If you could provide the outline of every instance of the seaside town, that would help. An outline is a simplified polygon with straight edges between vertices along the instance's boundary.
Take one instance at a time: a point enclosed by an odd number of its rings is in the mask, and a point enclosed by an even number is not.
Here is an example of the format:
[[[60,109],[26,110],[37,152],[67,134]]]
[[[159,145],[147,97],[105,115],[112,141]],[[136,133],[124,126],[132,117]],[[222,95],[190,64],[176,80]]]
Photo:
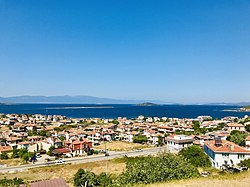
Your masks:
[[[97,149],[99,146],[108,142],[127,142],[141,144],[150,147],[163,147],[166,152],[177,153],[182,149],[191,145],[196,145],[203,149],[210,158],[213,167],[220,169],[226,164],[231,165],[239,164],[242,160],[250,158],[250,136],[249,132],[250,126],[250,117],[246,116],[244,118],[230,117],[225,117],[221,119],[214,119],[209,116],[199,116],[193,119],[185,119],[161,117],[163,118],[139,116],[134,119],[130,119],[119,117],[116,119],[107,119],[93,118],[89,119],[83,118],[78,119],[74,118],[69,118],[59,115],[45,115],[37,114],[33,115],[21,114],[0,114],[0,123],[1,127],[0,136],[1,143],[0,148],[0,153],[1,159],[10,158],[19,150],[27,149],[27,153],[35,153],[22,157],[26,161],[30,161],[34,162],[38,161],[40,157],[45,157],[48,162],[52,157],[61,158],[82,157],[94,154],[102,151],[108,155],[108,147],[104,150]],[[235,138],[238,132],[239,138]],[[140,148],[135,151],[142,151]],[[60,162],[60,159],[56,161]]]

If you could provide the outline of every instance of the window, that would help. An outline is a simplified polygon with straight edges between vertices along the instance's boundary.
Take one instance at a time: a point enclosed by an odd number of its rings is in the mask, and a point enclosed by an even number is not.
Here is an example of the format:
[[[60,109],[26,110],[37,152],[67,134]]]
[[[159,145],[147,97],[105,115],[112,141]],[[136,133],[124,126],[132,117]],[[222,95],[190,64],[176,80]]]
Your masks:
[[[243,154],[238,154],[238,159],[244,159],[245,157],[245,155]]]
[[[222,158],[229,158],[229,154],[227,153],[222,153]]]

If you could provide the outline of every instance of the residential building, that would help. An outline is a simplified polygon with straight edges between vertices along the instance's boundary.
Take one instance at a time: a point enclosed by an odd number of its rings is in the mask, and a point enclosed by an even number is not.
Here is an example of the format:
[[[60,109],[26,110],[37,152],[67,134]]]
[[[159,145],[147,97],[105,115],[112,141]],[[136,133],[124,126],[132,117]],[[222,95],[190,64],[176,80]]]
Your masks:
[[[247,136],[245,140],[245,144],[246,148],[250,150],[250,136]]]
[[[231,166],[238,164],[242,160],[250,158],[250,151],[242,147],[241,147],[234,143],[226,140],[222,140],[219,138],[215,138],[217,139],[205,142],[204,146],[204,150],[208,156],[209,156],[212,163],[212,166],[219,169],[225,164]]]
[[[230,132],[234,130],[243,131],[245,131],[245,126],[242,124],[234,123],[230,123],[226,125],[225,128]]]
[[[184,135],[174,135],[174,134],[169,136],[165,138],[167,145],[167,150],[171,152],[178,152],[182,149],[191,145],[193,145],[194,140],[193,137]]]

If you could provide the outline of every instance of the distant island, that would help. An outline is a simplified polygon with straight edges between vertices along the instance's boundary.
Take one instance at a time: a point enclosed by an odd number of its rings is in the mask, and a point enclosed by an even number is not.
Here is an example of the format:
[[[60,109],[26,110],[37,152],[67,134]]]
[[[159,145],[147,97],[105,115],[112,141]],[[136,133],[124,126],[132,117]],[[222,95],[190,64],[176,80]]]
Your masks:
[[[157,104],[149,102],[144,102],[146,103],[142,103],[135,105],[138,106],[160,106]]]
[[[240,107],[240,111],[245,112],[250,112],[250,106],[245,106],[241,108]]]

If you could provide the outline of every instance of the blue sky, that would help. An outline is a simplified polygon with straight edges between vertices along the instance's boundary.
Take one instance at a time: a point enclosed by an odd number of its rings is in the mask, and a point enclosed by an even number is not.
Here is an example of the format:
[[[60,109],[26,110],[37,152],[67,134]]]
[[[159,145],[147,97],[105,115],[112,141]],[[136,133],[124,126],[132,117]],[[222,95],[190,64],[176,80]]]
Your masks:
[[[40,1],[34,0],[0,0],[0,96],[33,95],[87,95],[123,99],[155,99],[168,102],[191,103],[214,102],[231,102],[250,101],[250,78],[249,74],[250,66],[250,0],[180,0],[174,1],[160,0],[156,1],[150,0],[88,0],[83,1],[47,0]]]

